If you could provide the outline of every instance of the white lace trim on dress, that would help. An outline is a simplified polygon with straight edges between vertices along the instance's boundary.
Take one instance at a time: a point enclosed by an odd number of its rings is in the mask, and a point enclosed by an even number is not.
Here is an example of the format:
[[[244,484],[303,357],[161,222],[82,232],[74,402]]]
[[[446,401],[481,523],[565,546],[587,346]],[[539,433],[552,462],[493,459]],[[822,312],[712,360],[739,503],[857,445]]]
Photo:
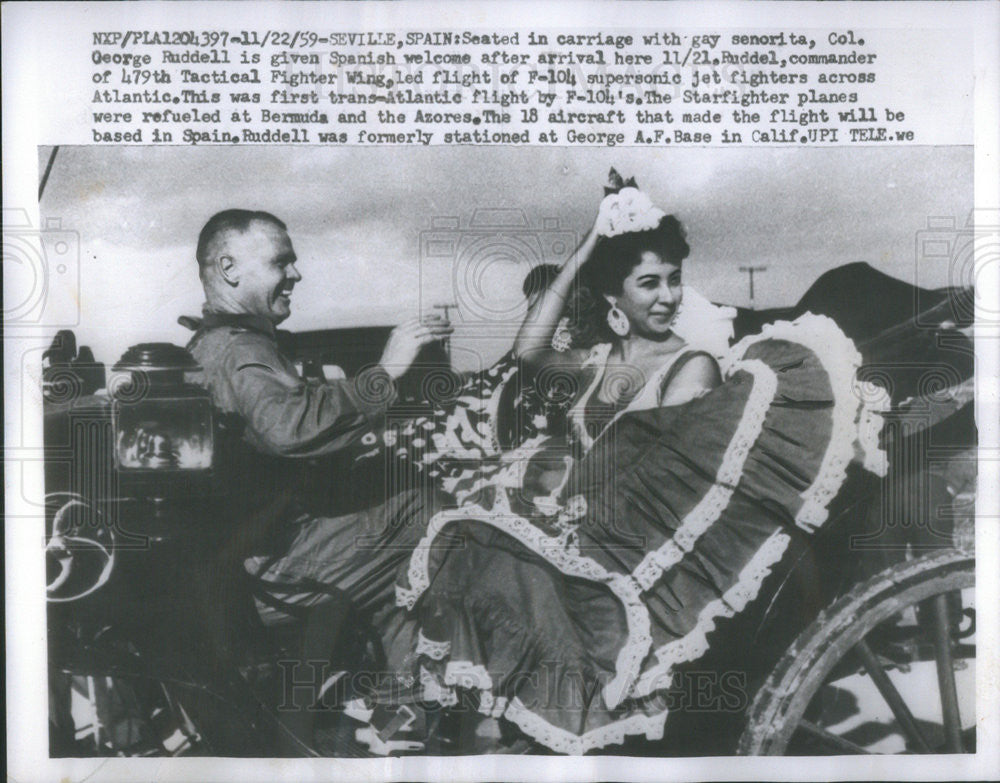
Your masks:
[[[594,376],[584,393],[571,408],[567,414],[570,425],[574,430],[577,439],[585,451],[589,451],[595,440],[589,435],[584,420],[584,408],[587,400],[591,398],[596,388],[603,378],[604,373],[601,369]],[[593,346],[590,352],[581,364],[582,368],[597,366],[605,367],[612,348],[611,343],[602,343]]]
[[[773,567],[781,558],[791,540],[789,534],[777,529],[761,546],[742,570],[735,584],[727,590],[721,598],[706,605],[700,612],[695,627],[682,637],[659,647],[655,652],[657,663],[643,672],[635,686],[634,696],[641,697],[670,686],[673,675],[672,668],[678,664],[695,660],[707,652],[709,646],[707,637],[715,628],[717,619],[732,617],[743,610],[757,595],[764,578],[770,574]]]
[[[418,631],[415,653],[418,655],[423,655],[434,660],[442,660],[450,654],[451,645],[450,641],[437,641],[428,639],[422,631]]]
[[[420,665],[419,672],[419,676],[422,688],[422,699],[425,701],[438,704],[444,707],[455,706],[458,702],[458,698],[454,688],[450,687],[442,686],[438,680],[424,667]]]
[[[883,414],[891,409],[891,399],[887,390],[881,386],[867,381],[857,381],[856,386],[856,393],[863,403],[859,408],[858,431],[858,439],[862,462],[865,469],[881,477],[888,473],[888,458],[885,450],[880,447],[879,440],[884,424]]]
[[[578,735],[553,725],[523,705],[518,698],[513,698],[507,708],[504,717],[514,723],[526,733],[542,744],[558,752],[570,755],[581,755],[593,749],[623,743],[627,736],[644,735],[650,740],[662,739],[668,710],[652,714],[634,714]]]
[[[650,589],[663,574],[682,560],[685,554],[693,549],[697,541],[719,518],[729,502],[742,473],[750,451],[761,433],[766,415],[774,399],[778,385],[776,373],[761,360],[743,360],[733,365],[731,371],[744,370],[754,377],[753,385],[740,422],[723,456],[715,482],[702,499],[687,515],[670,540],[648,554],[633,572],[633,576],[645,590]],[[707,648],[706,634],[714,627],[714,617],[726,607],[714,602],[703,609],[696,626],[681,639],[672,643],[676,649],[701,650],[694,657],[700,656]],[[642,696],[652,692],[652,686],[664,682],[669,686],[668,671],[658,664],[643,674],[635,685],[635,695]],[[761,579],[753,569],[744,568],[730,592],[743,594],[751,591],[755,597]],[[663,653],[664,647],[656,651],[658,657]],[[754,557],[766,547],[766,542]]]
[[[765,326],[759,334],[744,338],[733,349],[731,357],[742,356],[751,345],[769,339],[782,340],[803,345],[814,354],[828,375],[833,395],[832,426],[831,436],[815,480],[801,495],[803,502],[795,518],[796,524],[808,532],[813,532],[827,520],[827,507],[846,479],[846,470],[854,455],[854,444],[860,440],[859,421],[864,421],[868,432],[875,426],[873,416],[881,420],[877,410],[882,398],[869,401],[856,392],[855,377],[863,359],[854,344],[829,317],[807,313],[791,322],[781,321]]]
[[[443,686],[422,666],[420,672],[424,699],[446,706],[457,704],[456,688],[479,691],[478,712],[494,718],[505,718],[519,727],[529,736],[554,751],[570,755],[582,755],[590,750],[624,742],[627,736],[642,735],[651,740],[661,740],[668,710],[650,714],[632,714],[580,735],[554,725],[529,709],[516,697],[512,699],[494,695],[492,678],[483,666],[464,660],[449,662],[446,667]]]
[[[565,574],[603,584],[613,593],[623,606],[627,627],[627,640],[616,658],[616,676],[604,687],[605,701],[613,709],[620,700],[607,701],[609,696],[625,694],[638,673],[639,665],[648,653],[651,642],[649,613],[641,599],[642,590],[630,574],[610,572],[591,558],[581,556],[567,535],[550,536],[512,510],[504,490],[499,487],[493,506],[489,511],[476,503],[439,512],[429,522],[427,532],[412,554],[407,574],[410,587],[396,586],[396,604],[412,610],[419,597],[430,585],[429,554],[434,539],[452,522],[472,520],[487,524],[511,536],[532,551],[538,554]]]
[[[754,377],[753,386],[744,409],[743,415],[723,456],[714,483],[699,502],[687,515],[672,537],[659,548],[648,553],[633,572],[633,576],[644,590],[650,589],[665,571],[677,564],[719,517],[730,501],[734,490],[738,483],[751,449],[762,431],[764,421],[777,389],[777,378],[772,369],[760,360],[745,360],[734,365],[733,370],[745,370]]]

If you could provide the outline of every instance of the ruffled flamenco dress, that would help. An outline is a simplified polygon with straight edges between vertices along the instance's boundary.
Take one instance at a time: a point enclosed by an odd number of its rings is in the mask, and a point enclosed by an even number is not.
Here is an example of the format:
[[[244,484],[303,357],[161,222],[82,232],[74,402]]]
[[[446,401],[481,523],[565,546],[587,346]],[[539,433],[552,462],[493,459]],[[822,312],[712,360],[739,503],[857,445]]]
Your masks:
[[[645,394],[595,428],[581,403],[602,379],[609,346],[596,346],[590,354],[568,418],[571,444],[559,447],[541,433],[508,454],[492,469],[454,478],[450,490],[460,503],[433,516],[397,585],[397,603],[406,610],[406,628],[390,658],[415,684],[419,700],[447,706],[469,698],[483,713],[511,722],[532,739],[558,753],[580,754],[623,742],[629,735],[660,739],[670,707],[667,695],[678,667],[705,654],[717,621],[743,612],[788,549],[794,531],[809,533],[822,526],[853,462],[880,475],[887,469],[877,442],[886,396],[855,377],[862,357],[831,319],[807,313],[793,322],[778,322],[736,344],[722,359],[723,384],[682,406],[652,407]],[[533,487],[533,477],[560,465],[571,466],[557,486]]]

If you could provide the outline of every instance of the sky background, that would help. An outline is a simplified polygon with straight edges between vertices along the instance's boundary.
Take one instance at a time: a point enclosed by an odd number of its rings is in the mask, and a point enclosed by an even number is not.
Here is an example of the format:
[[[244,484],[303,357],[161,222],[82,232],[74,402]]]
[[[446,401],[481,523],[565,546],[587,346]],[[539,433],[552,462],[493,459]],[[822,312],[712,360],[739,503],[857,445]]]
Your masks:
[[[40,207],[42,225],[59,224],[79,245],[79,265],[53,284],[52,301],[58,301],[57,285],[72,286],[65,306],[79,308],[78,342],[92,346],[99,361],[113,362],[130,344],[157,339],[183,344],[190,333],[175,322],[179,314],[199,314],[202,297],[193,254],[199,229],[214,212],[233,207],[268,210],[287,222],[303,278],[292,297],[293,315],[283,326],[291,330],[394,324],[439,302],[458,302],[454,354],[460,369],[491,361],[510,345],[510,334],[522,314],[520,281],[533,263],[563,260],[594,219],[610,166],[636,179],[653,200],[684,223],[692,250],[684,269],[685,281],[716,301],[748,305],[747,263],[769,267],[755,278],[758,307],[793,304],[819,274],[835,265],[862,260],[893,276],[932,287],[949,284],[948,262],[917,262],[917,241],[932,218],[951,218],[963,226],[973,204],[972,147],[647,149],[439,147],[337,148],[257,147],[60,147]],[[40,172],[51,149],[39,149]]]

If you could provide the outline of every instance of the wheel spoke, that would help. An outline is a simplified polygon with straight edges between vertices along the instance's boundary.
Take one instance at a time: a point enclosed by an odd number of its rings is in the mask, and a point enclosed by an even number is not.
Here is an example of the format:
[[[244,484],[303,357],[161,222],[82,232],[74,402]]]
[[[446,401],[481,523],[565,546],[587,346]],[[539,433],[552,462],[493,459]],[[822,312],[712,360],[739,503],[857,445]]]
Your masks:
[[[871,754],[871,752],[859,745],[833,733],[809,721],[803,719],[798,723],[797,730],[801,730],[822,741],[844,752],[854,754]]]
[[[924,753],[930,753],[931,749],[920,731],[914,717],[900,694],[889,678],[885,670],[866,641],[862,639],[854,648],[861,659],[866,670],[893,713],[908,738],[918,750]]]
[[[948,595],[943,593],[934,597],[932,603],[932,631],[935,650],[935,659],[941,699],[946,747],[949,753],[962,753],[961,724],[951,645],[948,603]]]
[[[100,752],[101,744],[101,728],[102,728],[94,677],[89,675],[86,677],[88,706],[91,720],[95,749]]]
[[[972,555],[951,549],[893,565],[850,588],[797,636],[754,697],[737,750],[744,755],[816,753],[936,753],[961,747],[961,752],[976,752],[976,726],[961,729],[959,706],[964,710],[966,703],[952,694],[967,684],[963,672],[953,671],[957,665],[975,661],[976,649],[971,611],[960,609],[966,590],[975,589],[975,569]],[[943,720],[916,718],[906,704],[926,706],[935,683],[940,687]],[[883,740],[887,721],[904,748],[893,742],[869,743],[862,735]],[[845,734],[833,724],[848,716],[856,720],[857,728]],[[930,670],[931,659],[936,663],[939,682],[934,683]],[[854,679],[859,672],[872,678],[867,685]],[[965,632],[957,621],[970,613]],[[915,668],[912,675],[905,674],[909,664]],[[900,676],[888,670],[900,666]]]

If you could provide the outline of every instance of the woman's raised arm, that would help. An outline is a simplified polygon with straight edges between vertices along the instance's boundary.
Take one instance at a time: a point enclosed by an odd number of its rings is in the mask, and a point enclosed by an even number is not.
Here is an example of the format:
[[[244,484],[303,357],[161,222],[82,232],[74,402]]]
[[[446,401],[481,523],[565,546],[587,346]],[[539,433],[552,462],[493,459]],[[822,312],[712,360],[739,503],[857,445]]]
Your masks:
[[[590,256],[597,242],[597,220],[578,247],[562,267],[558,275],[527,313],[515,340],[513,349],[516,356],[535,364],[543,362],[549,353],[556,354],[551,345],[552,338],[564,310],[574,282],[581,266]]]

